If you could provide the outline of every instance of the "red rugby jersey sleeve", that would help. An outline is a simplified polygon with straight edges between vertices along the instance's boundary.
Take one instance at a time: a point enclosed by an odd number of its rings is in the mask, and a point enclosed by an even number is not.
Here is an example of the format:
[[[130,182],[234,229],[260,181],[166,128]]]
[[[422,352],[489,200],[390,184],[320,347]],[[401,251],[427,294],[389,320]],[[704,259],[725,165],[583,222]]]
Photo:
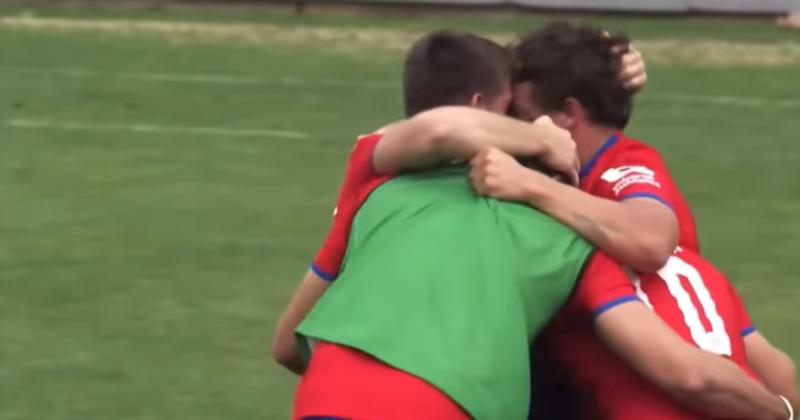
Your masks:
[[[372,156],[375,147],[382,137],[381,133],[360,137],[356,143],[349,157],[344,178],[333,213],[333,222],[322,246],[319,250],[311,268],[318,276],[327,281],[333,281],[338,276],[347,248],[349,236],[353,220],[357,211],[370,192],[390,176],[375,173],[372,164]]]
[[[658,201],[674,210],[676,205],[676,199],[673,195],[671,185],[673,181],[661,156],[654,150],[647,148],[637,148],[623,151],[609,168],[601,174],[597,189],[593,194],[617,201],[622,201],[635,198],[648,198]]]
[[[589,313],[596,317],[620,304],[639,300],[632,282],[617,262],[598,250],[592,257],[585,268],[573,298],[574,303],[585,313]]]

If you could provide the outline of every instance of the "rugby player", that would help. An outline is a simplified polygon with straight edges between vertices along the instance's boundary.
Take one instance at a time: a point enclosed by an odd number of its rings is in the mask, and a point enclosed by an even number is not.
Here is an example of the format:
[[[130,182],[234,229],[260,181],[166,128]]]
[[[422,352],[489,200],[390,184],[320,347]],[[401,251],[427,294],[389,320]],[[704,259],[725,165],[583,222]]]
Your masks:
[[[762,380],[770,390],[783,396],[788,412],[783,418],[792,418],[791,412],[797,407],[794,367],[790,359],[755,332],[746,310],[737,292],[722,274],[693,251],[678,249],[657,273],[640,274],[635,280],[641,285],[636,296],[629,299],[640,299],[654,311],[686,341],[709,353],[729,358],[751,377]],[[545,330],[535,350],[549,355],[549,374],[559,378],[569,378],[568,385],[576,400],[563,399],[564,390],[558,388],[535,398],[531,419],[567,418],[564,407],[575,407],[577,418],[616,420],[703,420],[710,414],[728,418],[726,414],[707,410],[700,412],[687,405],[674,404],[670,396],[682,399],[688,397],[680,392],[667,393],[652,384],[658,381],[639,374],[603,346],[594,333],[592,314],[579,306],[585,292],[581,283],[575,296],[567,306]],[[680,355],[664,349],[651,362],[670,364],[669,359]],[[639,322],[619,312],[608,314],[606,322]],[[605,341],[612,349],[621,343],[611,343],[606,336]],[[625,349],[617,349],[618,353],[625,354]],[[646,336],[634,340],[648,340]],[[655,367],[651,372],[661,372]],[[558,406],[551,405],[558,400]]]
[[[472,376],[473,378],[478,377],[482,374],[495,375],[502,384],[505,380],[506,386],[504,387],[500,386],[495,392],[499,392],[501,396],[507,394],[512,401],[507,405],[494,403],[490,400],[478,398],[471,398],[465,397],[463,391],[459,392],[457,384],[471,377],[469,371],[459,372],[462,376],[460,380],[456,369],[449,369],[450,375],[440,375],[428,380],[430,382],[414,381],[415,375],[403,375],[403,370],[394,369],[389,366],[384,364],[361,353],[355,351],[351,348],[372,347],[368,342],[375,342],[374,334],[383,330],[375,326],[386,326],[388,322],[395,327],[399,327],[403,326],[403,319],[408,318],[403,312],[391,311],[397,307],[392,307],[389,303],[405,302],[409,303],[409,291],[403,287],[398,288],[397,284],[403,285],[403,281],[390,281],[391,279],[400,280],[396,278],[399,274],[403,279],[413,278],[418,281],[412,282],[418,287],[422,287],[422,291],[427,290],[425,285],[434,284],[438,284],[435,278],[429,278],[432,276],[437,277],[437,271],[432,272],[428,271],[408,273],[408,271],[403,275],[402,270],[398,271],[393,271],[388,267],[378,267],[383,271],[375,272],[376,262],[385,261],[396,265],[401,255],[395,252],[390,251],[395,248],[388,246],[381,246],[376,243],[373,234],[382,229],[371,229],[369,223],[364,223],[365,229],[367,233],[358,243],[358,247],[354,244],[348,255],[348,267],[360,267],[365,266],[369,268],[357,269],[346,269],[345,274],[350,273],[348,278],[352,280],[343,282],[346,286],[339,286],[339,290],[345,290],[330,297],[325,297],[323,302],[340,302],[332,304],[331,303],[323,304],[322,308],[316,313],[321,313],[324,315],[312,315],[310,322],[311,327],[306,327],[306,332],[313,337],[326,339],[326,341],[350,341],[349,346],[338,346],[326,344],[322,344],[312,360],[312,369],[316,366],[315,375],[310,375],[304,379],[301,388],[300,396],[306,396],[306,405],[302,403],[302,398],[299,399],[300,403],[300,415],[310,414],[317,415],[330,415],[336,413],[326,412],[307,412],[303,413],[302,409],[314,409],[314,404],[318,404],[315,409],[322,410],[337,410],[344,410],[339,412],[343,418],[353,418],[351,414],[347,414],[349,410],[358,410],[370,405],[366,403],[370,398],[364,399],[366,395],[379,399],[383,398],[382,403],[377,404],[377,409],[391,407],[393,407],[391,400],[387,401],[387,396],[385,391],[388,389],[400,389],[404,391],[394,395],[395,401],[405,401],[405,403],[394,407],[399,410],[403,407],[408,407],[408,402],[420,398],[429,402],[434,401],[438,401],[440,410],[444,406],[446,411],[448,398],[436,398],[437,392],[443,388],[447,388],[445,392],[447,396],[458,401],[462,408],[466,409],[472,415],[480,418],[520,418],[519,414],[522,406],[520,403],[520,389],[525,389],[525,385],[519,385],[525,382],[519,380],[521,372],[527,372],[527,369],[520,370],[516,368],[509,369],[507,364],[506,369],[502,369],[503,363],[499,363],[490,369],[476,369],[477,374]],[[649,315],[652,321],[653,314],[646,310],[643,313],[634,316],[643,322],[637,324],[636,328],[647,327],[642,331],[637,331],[636,336],[641,338],[644,333],[649,343],[661,343],[658,349],[670,349],[670,346],[678,346],[671,350],[675,354],[679,354],[683,356],[675,360],[680,365],[670,366],[663,371],[670,373],[669,378],[664,378],[662,374],[662,379],[671,383],[677,388],[683,388],[687,383],[695,383],[686,379],[701,377],[709,380],[703,384],[709,384],[713,383],[715,386],[711,388],[702,390],[707,392],[698,392],[694,394],[697,399],[703,401],[705,407],[712,407],[716,410],[721,410],[745,417],[751,414],[753,418],[775,418],[775,412],[782,407],[779,400],[777,410],[775,400],[771,395],[761,388],[755,382],[747,380],[742,372],[735,368],[731,369],[732,365],[724,361],[697,350],[687,345],[671,333],[660,323],[656,321],[653,325],[649,325],[646,321]],[[491,278],[488,274],[491,271],[503,272],[503,269],[490,265],[479,264],[483,261],[478,255],[484,253],[488,254],[486,247],[480,247],[481,241],[465,241],[463,237],[459,238],[458,231],[464,231],[464,227],[460,224],[458,229],[452,229],[449,231],[450,235],[431,235],[439,240],[447,241],[449,237],[453,241],[447,246],[443,246],[444,250],[449,248],[456,249],[462,248],[462,252],[458,254],[471,257],[459,270],[465,274],[461,278],[470,280],[468,283],[473,286],[488,283],[482,283]],[[541,311],[547,312],[547,308],[553,309],[553,304],[560,300],[558,297],[553,298],[552,293],[558,294],[557,290],[553,290],[550,295],[551,299],[545,299],[544,303],[540,302],[532,303],[532,305],[523,305],[522,309],[527,310],[534,307],[536,315],[531,315],[533,320],[529,319],[530,323],[524,332],[520,333],[520,330],[515,330],[514,334],[508,334],[513,338],[498,340],[512,345],[518,352],[520,348],[525,348],[526,344],[520,346],[519,343],[527,343],[525,336],[530,338],[530,334],[536,330],[546,316]],[[414,346],[409,347],[409,345],[416,344],[419,349],[418,343],[411,343],[412,339],[402,340],[401,328],[389,328],[390,331],[384,331],[382,336],[384,340],[389,340],[394,344],[391,346],[383,346],[381,351],[372,349],[372,354],[382,360],[390,357],[383,353],[402,352],[403,349],[410,351]],[[397,216],[388,221],[381,219],[379,226],[388,231],[392,232],[391,237],[395,237],[400,238],[405,237],[407,241],[415,243],[427,241],[421,237],[408,236],[407,234],[411,227],[407,223],[403,224],[401,219],[399,222]],[[378,307],[369,299],[360,299],[355,297],[354,293],[362,293],[352,291],[358,289],[355,285],[364,285],[364,278],[382,278],[382,281],[375,281],[371,288],[376,294],[390,292],[387,298],[382,301],[378,299],[377,302],[382,302]],[[418,215],[427,210],[425,209],[437,208],[437,205],[429,205],[431,200],[437,202],[445,197],[451,196],[453,192],[461,191],[460,197],[464,200],[463,189],[465,185],[463,181],[453,184],[456,188],[451,190],[449,195],[444,191],[435,193],[431,195],[430,190],[423,201],[428,200],[428,202],[421,203],[417,200],[416,205],[424,204],[417,209],[421,212],[413,211]],[[617,284],[611,281],[601,280],[596,280],[597,285],[611,285],[610,290],[620,290],[629,296],[633,289],[627,278],[623,275],[615,276],[597,276],[598,279],[614,278],[618,279]],[[382,194],[384,201],[389,201],[388,207],[398,209],[397,205],[401,205],[414,209],[414,201],[406,202],[409,197],[408,188],[401,188],[403,192],[398,204],[398,194]],[[365,326],[365,320],[369,331],[373,333],[372,339],[368,338],[365,341],[359,340],[357,333],[355,340],[351,334],[349,338],[343,339],[342,337],[348,337],[348,327],[341,331],[341,326],[353,326],[357,331],[358,325]],[[448,319],[456,319],[467,318],[474,319],[474,317],[470,318],[467,314],[462,313],[454,318],[452,318],[453,314],[459,311],[448,311],[448,305],[444,305],[440,308],[445,312],[449,312],[450,317],[442,317],[445,319],[437,320],[437,316],[424,317],[426,324],[421,327],[429,327],[438,323],[444,322]],[[350,375],[352,378],[352,372],[360,370],[368,373],[367,376],[349,382],[343,379]],[[530,290],[536,290],[537,284],[542,285],[534,281],[530,282],[523,282],[518,285],[525,285],[525,287],[511,287],[515,290],[525,290],[526,286]],[[418,357],[406,369],[412,372],[419,369],[418,367],[424,357],[419,357],[419,350],[415,353]],[[597,265],[601,266],[605,265],[613,265],[607,258],[600,256],[596,256],[593,261],[601,261],[599,262],[593,262],[590,267]],[[422,418],[423,413],[415,412],[417,413],[406,412],[408,417],[399,416],[398,412],[394,412],[394,418]],[[548,294],[540,288],[537,293],[529,293],[524,297],[531,298],[545,298]],[[635,349],[632,348],[633,354],[628,357],[652,357],[653,353],[652,348],[641,354],[635,353]],[[636,311],[637,306],[643,305],[619,305],[619,308],[615,309],[614,312],[622,310],[631,311]],[[333,322],[327,321],[327,319],[336,316],[337,312],[339,317],[346,317],[350,322]],[[616,305],[609,305],[601,304],[592,309],[605,309],[607,313],[612,313],[612,307]],[[396,185],[407,187],[408,182],[401,182],[399,180],[394,184],[389,184],[385,188],[391,191],[391,187],[398,188]],[[586,273],[608,273],[610,269],[606,268],[600,268],[596,269],[589,269]],[[503,246],[509,244],[499,238],[495,238],[489,245],[496,242],[499,248],[503,249]],[[389,387],[374,386],[376,378],[380,384],[381,378],[385,381],[389,378]],[[512,413],[510,417],[503,414],[496,414],[501,417],[494,416],[476,415],[475,412],[480,413]],[[519,265],[514,272],[519,273],[529,271],[536,274],[536,270],[530,267],[520,270]],[[519,363],[527,358],[517,357],[508,358],[512,364]],[[470,331],[468,328],[462,329],[457,328],[452,330],[455,334],[463,334]],[[313,392],[313,390],[319,391],[321,387],[329,390],[338,388],[341,392]],[[488,321],[497,321],[498,317],[480,317],[478,318],[490,323],[485,325],[492,324]],[[545,255],[540,248],[538,252],[532,252],[529,248],[523,253],[534,255],[538,254]],[[417,256],[416,261],[427,255],[430,260],[432,255],[429,251]],[[507,270],[513,270],[514,265],[508,263],[500,265]],[[496,349],[487,353],[480,353],[485,356],[492,353],[497,353],[498,357],[503,352]],[[503,326],[495,323],[496,328],[489,328],[488,331],[503,330]],[[490,220],[498,220],[498,214],[486,214]],[[536,241],[547,240],[544,237],[532,236],[530,240]],[[704,366],[706,369],[687,369],[687,366]],[[486,98],[490,98],[492,103],[497,99],[496,94],[492,95],[486,95]],[[381,214],[386,213],[385,207],[382,211],[377,211],[377,216],[373,215],[374,217],[382,218]],[[544,258],[556,265],[559,258]],[[460,351],[469,353],[476,349],[468,348],[462,348]],[[429,382],[438,383],[440,384],[438,388],[434,388],[430,386]],[[452,409],[449,414],[457,416],[460,411]],[[427,218],[419,217],[420,222],[427,220],[429,228],[431,222]],[[600,326],[605,316],[598,316],[598,325]],[[571,276],[560,275],[556,278],[565,279],[570,279]],[[374,391],[384,389],[383,395],[381,392],[369,394],[370,390]],[[356,229],[353,234],[353,238],[359,238],[358,230]],[[508,258],[508,255],[519,255],[509,251],[503,254]],[[426,185],[419,181],[417,184],[412,183],[411,188],[420,185]],[[354,197],[366,196],[366,194],[354,193]],[[517,247],[525,248],[524,243],[516,243]],[[381,204],[374,204],[373,208],[381,209]],[[521,228],[510,230],[513,232],[527,230]],[[430,418],[447,418],[440,412],[439,416]],[[362,166],[365,162],[369,166],[369,160],[362,159]],[[506,280],[501,283],[506,287],[510,285]],[[583,284],[592,284],[594,283],[586,279]],[[308,395],[312,395],[312,402],[308,403]],[[379,414],[374,413],[370,416],[381,418]],[[453,356],[452,352],[443,351],[443,353]],[[562,248],[556,247],[550,247],[554,250],[562,250]],[[358,313],[362,315],[361,317],[351,318]],[[471,203],[477,199],[473,197],[469,197]],[[338,312],[330,309],[331,307],[338,308]],[[535,280],[536,276],[533,273],[530,278]],[[352,309],[352,311],[346,310],[342,310],[342,307]],[[352,179],[350,170],[347,179]],[[452,180],[452,177],[443,176],[443,178]],[[434,223],[435,226],[442,226],[442,223]],[[429,334],[428,337],[436,337],[436,334]],[[457,299],[449,299],[446,301],[460,301]],[[439,346],[440,350],[443,344],[440,339]],[[452,360],[463,360],[455,356]],[[492,270],[484,271],[488,267],[493,267]],[[750,386],[749,391],[743,392],[742,391]],[[445,200],[440,203],[443,205],[449,201]],[[517,257],[517,262],[525,260]],[[519,299],[515,301],[518,305],[522,299]],[[483,232],[492,232],[491,228]],[[660,340],[656,337],[662,337],[666,340]],[[328,397],[319,397],[327,393]],[[393,229],[388,227],[393,224],[395,225]],[[389,268],[388,273],[383,273],[387,268]],[[387,287],[378,287],[378,285],[382,284]],[[388,313],[379,315],[384,310]],[[524,277],[518,274],[517,279]],[[665,333],[666,335],[659,336],[659,333]],[[484,368],[487,362],[483,359]],[[715,393],[709,394],[712,388]],[[500,257],[497,261],[505,261]],[[508,385],[509,381],[516,385]],[[356,397],[355,402],[352,397],[354,394]],[[361,380],[371,379],[362,383]],[[390,214],[396,214],[395,212],[389,211]],[[566,289],[560,288],[562,293]],[[366,292],[365,297],[371,295]],[[392,331],[398,333],[393,336]],[[346,191],[347,182],[343,191]],[[468,210],[471,205],[465,206]],[[532,230],[538,231],[541,227]],[[509,307],[515,306],[512,302]],[[499,401],[508,401],[501,398]],[[367,206],[368,204],[374,201],[367,201]],[[480,206],[477,208],[483,208],[487,206]],[[590,304],[586,307],[591,307],[594,305]],[[617,268],[618,274],[622,273]],[[562,300],[566,295],[561,295]],[[387,321],[394,319],[396,322]],[[376,341],[381,343],[381,338]],[[427,395],[429,398],[420,397]],[[357,248],[360,251],[352,251]],[[362,261],[358,264],[354,261]],[[390,293],[393,289],[396,293]],[[441,358],[435,359],[441,362]],[[291,359],[283,359],[284,362]],[[763,413],[764,417],[758,417]],[[383,190],[379,189],[376,194]],[[503,286],[497,287],[502,290]],[[401,387],[400,383],[406,384]],[[536,223],[542,222],[538,219]],[[687,372],[686,376],[681,374]],[[760,413],[756,416],[754,412]],[[506,279],[509,277],[500,276]],[[362,170],[366,170],[366,165]],[[388,206],[385,202],[383,206]],[[533,215],[530,220],[534,220]],[[477,248],[473,245],[477,243]],[[504,271],[507,275],[509,271]],[[515,282],[511,280],[511,285]],[[396,324],[398,320],[401,324]],[[488,330],[484,328],[480,331]],[[339,397],[331,397],[331,395],[337,396]],[[476,297],[473,293],[472,298]],[[434,351],[430,356],[437,352]],[[351,398],[346,397],[350,394]],[[536,215],[539,213],[530,213]],[[524,218],[518,220],[527,220]],[[406,245],[410,242],[404,242]],[[401,248],[410,248],[407,246]],[[570,259],[574,261],[575,257]],[[411,267],[417,267],[412,264]],[[614,303],[614,299],[613,301],[607,303]],[[362,309],[359,313],[359,307]],[[340,328],[337,332],[337,326]],[[352,328],[349,333],[352,334]],[[455,349],[458,350],[457,344]],[[718,381],[723,378],[722,382]],[[396,225],[400,222],[400,226]],[[390,240],[387,244],[391,244]],[[508,276],[512,278],[516,276]],[[369,282],[365,284],[373,284]],[[625,290],[626,286],[629,290]],[[507,305],[499,305],[504,307]],[[397,338],[401,338],[398,342]],[[417,365],[416,369],[413,365]],[[355,378],[359,378],[357,374]],[[502,92],[502,89],[497,90]],[[438,346],[433,346],[434,349]],[[372,329],[368,327],[371,325]],[[490,362],[488,365],[492,366]],[[495,341],[489,340],[494,343]]]
[[[638,295],[672,328],[701,349],[730,358],[746,371],[752,370],[774,392],[788,395],[796,406],[794,365],[786,355],[772,346],[750,324],[736,292],[723,276],[696,254],[698,248],[694,222],[688,207],[655,150],[622,134],[631,110],[630,96],[619,83],[607,61],[608,43],[624,44],[628,40],[609,37],[599,31],[560,24],[523,38],[517,49],[518,63],[515,102],[517,113],[529,119],[549,114],[558,125],[570,130],[578,145],[579,154],[590,157],[582,167],[581,188],[601,199],[555,183],[540,174],[522,167],[512,158],[495,149],[484,152],[472,161],[474,169],[471,175],[476,191],[495,197],[524,202],[538,207],[582,233],[600,248],[613,254],[616,250],[611,231],[602,232],[604,219],[592,213],[624,207],[628,201],[637,201],[638,212],[618,212],[617,223],[635,226],[650,220],[657,225],[662,218],[656,213],[673,213],[679,225],[681,250],[671,256],[656,274],[641,274],[633,278]],[[587,345],[573,347],[566,321],[549,328],[542,342],[554,341],[550,353],[572,368],[573,377],[584,378],[587,370],[602,365],[610,368],[595,377],[605,385],[592,387],[589,393],[599,405],[608,409],[604,417],[594,413],[586,418],[638,419],[650,410],[647,418],[691,419],[703,417],[682,411],[668,401],[664,394],[632,380],[628,391],[617,394],[607,392],[609,384],[619,385],[624,372],[641,382],[630,370],[605,362],[610,356]],[[591,329],[584,323],[582,339],[593,340]],[[660,232],[652,229],[638,232],[641,237]],[[576,60],[570,72],[563,69]]]
[[[538,157],[547,166],[557,172],[568,174],[575,171],[575,145],[568,132],[546,123],[530,124],[504,118],[499,116],[507,111],[511,101],[510,80],[510,59],[507,51],[492,41],[466,33],[442,31],[425,37],[412,47],[405,62],[403,89],[405,113],[419,120],[428,121],[428,116],[438,119],[450,116],[456,117],[464,123],[444,131],[433,129],[434,134],[426,137],[427,143],[415,154],[421,158],[416,162],[404,161],[391,168],[390,161],[401,161],[393,144],[404,137],[385,139],[383,132],[396,133],[395,129],[383,130],[359,138],[350,154],[343,183],[338,196],[331,228],[310,269],[301,280],[299,289],[305,293],[296,293],[277,325],[272,351],[278,361],[299,374],[304,367],[297,355],[293,331],[330,282],[337,278],[345,252],[354,215],[363,202],[375,188],[390,179],[395,170],[418,168],[444,162],[439,156],[448,156],[448,160],[455,159],[467,160],[479,151],[487,138],[520,156]],[[373,153],[377,146],[388,141],[389,147],[379,153]],[[463,107],[444,107],[439,110],[427,111],[431,107],[455,104]]]

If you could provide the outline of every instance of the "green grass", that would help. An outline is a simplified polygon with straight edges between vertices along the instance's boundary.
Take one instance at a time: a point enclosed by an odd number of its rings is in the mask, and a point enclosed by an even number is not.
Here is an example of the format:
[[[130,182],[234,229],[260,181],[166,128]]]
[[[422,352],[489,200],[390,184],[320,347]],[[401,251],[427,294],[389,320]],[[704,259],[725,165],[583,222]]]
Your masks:
[[[0,305],[0,404],[3,420],[287,419],[295,380],[271,362],[267,349],[274,322],[324,236],[345,160],[355,137],[400,117],[398,81],[402,55],[389,50],[378,59],[336,52],[321,44],[170,42],[151,36],[13,30],[0,27]],[[742,291],[759,328],[798,360],[800,344],[794,310],[800,298],[798,282],[800,238],[800,184],[794,171],[800,159],[796,105],[778,103],[800,99],[796,66],[723,68],[664,64],[651,66],[651,83],[640,99],[630,133],[659,146],[695,210],[706,255],[723,268]],[[778,33],[762,22],[711,21],[713,31],[700,19],[608,21],[655,38],[691,37],[792,42],[797,36]],[[21,119],[96,124],[186,126],[293,130],[308,133],[308,139],[245,137],[12,127],[8,122]],[[265,83],[242,84],[166,82],[123,77],[129,73],[210,74],[261,78]],[[446,20],[411,23],[393,17],[395,27],[461,26],[490,30],[524,28],[533,20],[506,16],[504,21]],[[301,23],[329,26],[384,26],[384,22],[352,17],[311,17]],[[706,94],[760,99],[763,105],[708,101]],[[279,79],[286,77],[333,80],[346,83],[285,84]],[[214,15],[172,13],[158,18],[214,21]],[[284,15],[263,20],[288,25],[297,22]],[[80,18],[99,14],[72,10],[68,17]],[[263,21],[226,14],[221,20]],[[44,9],[38,12],[63,17],[64,11]],[[146,13],[132,14],[137,18],[156,18]],[[361,81],[379,82],[359,88]],[[77,67],[83,76],[69,76]]]
[[[575,20],[630,34],[639,38],[708,39],[731,40],[748,42],[798,40],[800,35],[788,33],[772,25],[770,18],[704,18],[685,16],[676,16],[637,18],[591,14],[574,15],[559,13],[542,14],[501,11],[471,11],[456,13],[409,13],[405,17],[380,9],[370,11],[330,14],[311,6],[305,14],[299,16],[289,12],[287,8],[263,7],[217,7],[205,11],[168,4],[163,7],[147,7],[133,2],[123,9],[109,1],[95,1],[90,3],[92,7],[67,3],[63,4],[0,5],[0,15],[28,14],[45,17],[80,18],[129,18],[202,22],[230,22],[267,23],[293,26],[298,24],[329,27],[360,26],[368,25],[384,28],[430,30],[446,27],[454,27],[474,30],[521,33],[552,20]]]

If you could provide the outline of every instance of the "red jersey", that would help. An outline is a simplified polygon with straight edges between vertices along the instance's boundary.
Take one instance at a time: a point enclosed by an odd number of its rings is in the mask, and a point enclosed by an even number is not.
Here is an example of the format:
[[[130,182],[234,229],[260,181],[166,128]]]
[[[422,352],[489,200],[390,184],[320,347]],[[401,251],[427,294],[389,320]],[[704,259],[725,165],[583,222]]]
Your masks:
[[[694,218],[689,207],[672,178],[660,154],[653,148],[637,140],[625,137],[621,132],[617,132],[605,142],[582,168],[580,185],[581,189],[593,195],[617,201],[622,201],[634,198],[648,198],[658,201],[672,209],[678,219],[680,234],[679,245],[684,248],[699,252],[699,246]]]
[[[328,281],[333,281],[338,276],[344,256],[346,252],[351,228],[354,217],[361,206],[376,188],[391,178],[391,176],[375,173],[372,163],[373,150],[383,136],[379,132],[360,137],[357,141],[349,157],[343,183],[340,190],[333,216],[333,222],[328,234],[313,263],[311,269],[321,278]]]
[[[608,351],[594,335],[592,319],[597,314],[587,303],[596,292],[580,284],[573,298],[544,333],[543,345],[564,377],[568,377],[582,408],[581,418],[616,420],[699,420],[707,417],[680,405],[661,390],[644,379],[624,362]],[[694,252],[678,250],[659,272],[634,276],[632,283],[639,298],[656,312],[662,320],[683,338],[704,350],[728,357],[754,378],[746,362],[743,337],[754,331],[744,306],[736,291],[723,275]],[[621,275],[617,267],[606,275]]]

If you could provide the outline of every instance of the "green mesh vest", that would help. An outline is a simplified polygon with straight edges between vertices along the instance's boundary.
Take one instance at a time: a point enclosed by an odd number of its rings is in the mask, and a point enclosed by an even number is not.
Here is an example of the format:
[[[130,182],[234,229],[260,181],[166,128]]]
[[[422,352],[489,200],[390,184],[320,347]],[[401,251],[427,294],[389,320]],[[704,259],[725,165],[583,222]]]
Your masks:
[[[398,177],[377,188],[360,209],[352,227],[347,254],[340,275],[297,330],[302,343],[309,338],[351,346],[397,368],[421,378],[439,388],[476,419],[515,420],[527,417],[530,391],[529,342],[567,299],[592,248],[575,233],[548,216],[526,206],[476,197],[468,185],[464,167]]]

